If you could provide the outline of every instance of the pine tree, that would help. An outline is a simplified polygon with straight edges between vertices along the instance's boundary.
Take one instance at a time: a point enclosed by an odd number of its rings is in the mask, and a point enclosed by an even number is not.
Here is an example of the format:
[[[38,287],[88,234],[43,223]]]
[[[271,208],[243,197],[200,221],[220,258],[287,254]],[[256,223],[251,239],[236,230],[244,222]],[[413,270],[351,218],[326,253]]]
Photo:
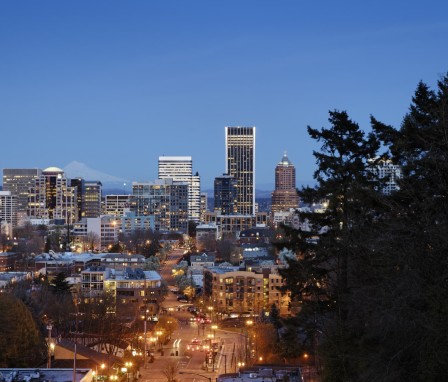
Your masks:
[[[380,360],[387,368],[382,368],[383,380],[401,380],[434,381],[444,379],[448,365],[448,307],[446,303],[448,296],[448,261],[447,257],[448,249],[448,79],[446,75],[438,81],[437,91],[433,91],[421,81],[418,85],[409,112],[404,118],[401,128],[397,130],[376,121],[374,128],[386,147],[390,147],[389,154],[394,162],[402,166],[403,178],[400,182],[400,189],[390,201],[391,209],[387,223],[383,227],[383,234],[388,248],[384,249],[393,260],[395,283],[389,283],[390,298],[383,299],[378,307],[376,315],[382,318],[386,335],[377,337],[384,342],[378,349]]]
[[[373,133],[365,134],[356,123],[351,120],[346,112],[331,111],[329,120],[331,127],[319,130],[308,127],[309,135],[322,144],[320,152],[314,152],[318,168],[314,175],[319,185],[313,189],[308,188],[302,191],[302,197],[309,202],[325,202],[326,208],[322,214],[311,213],[304,216],[312,222],[313,232],[305,232],[284,227],[284,239],[276,244],[278,248],[285,246],[295,251],[297,258],[288,261],[288,268],[281,273],[287,278],[287,287],[301,304],[299,319],[301,326],[307,331],[310,343],[315,344],[319,332],[324,360],[330,367],[326,368],[329,380],[340,381],[357,381],[358,371],[354,357],[357,352],[357,345],[353,341],[359,326],[354,313],[352,297],[353,289],[359,286],[359,258],[366,253],[355,239],[366,234],[375,217],[374,211],[377,195],[374,179],[370,169],[376,158],[380,144]]]
[[[39,334],[37,327],[29,311],[22,301],[7,293],[0,293],[0,326],[2,329],[2,334],[0,337],[0,367],[35,367],[42,358],[45,349],[43,341]]]
[[[59,272],[50,284],[51,286],[52,291],[56,294],[66,294],[70,293],[71,289],[71,287],[70,283],[66,280],[66,276],[63,272]]]

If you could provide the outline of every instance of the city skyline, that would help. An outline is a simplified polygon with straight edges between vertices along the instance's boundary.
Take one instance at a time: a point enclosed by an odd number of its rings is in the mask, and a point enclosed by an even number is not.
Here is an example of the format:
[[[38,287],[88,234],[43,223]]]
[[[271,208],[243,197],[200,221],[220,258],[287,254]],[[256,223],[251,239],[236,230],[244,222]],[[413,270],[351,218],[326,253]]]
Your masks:
[[[312,151],[320,148],[306,133],[307,124],[316,129],[327,125],[328,109],[345,110],[364,129],[368,129],[371,114],[384,123],[399,127],[418,82],[422,80],[432,86],[445,71],[448,54],[443,48],[448,27],[445,15],[448,5],[442,1],[362,4],[352,1],[333,4],[301,4],[288,0],[280,5],[265,1],[231,2],[215,4],[205,2],[157,4],[140,1],[125,4],[117,1],[62,3],[42,1],[24,5],[19,2],[3,3],[0,7],[0,45],[3,49],[0,64],[0,123],[3,143],[0,158],[0,168],[46,168],[52,166],[63,168],[73,161],[79,161],[98,171],[131,181],[149,181],[157,178],[157,157],[162,156],[192,156],[195,170],[201,174],[202,189],[212,189],[214,179],[225,171],[224,126],[257,126],[256,188],[268,190],[274,187],[274,170],[280,156],[286,150],[297,171],[297,186],[312,183],[316,166]]]

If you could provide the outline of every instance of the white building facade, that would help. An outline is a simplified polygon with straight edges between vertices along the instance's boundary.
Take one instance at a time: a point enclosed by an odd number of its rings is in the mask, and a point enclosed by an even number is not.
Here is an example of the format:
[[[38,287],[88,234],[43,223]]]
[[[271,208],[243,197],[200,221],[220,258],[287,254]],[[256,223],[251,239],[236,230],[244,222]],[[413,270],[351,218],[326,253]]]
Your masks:
[[[193,174],[192,156],[160,156],[158,160],[158,179],[166,179],[170,178],[177,182],[184,182],[189,184],[188,193],[188,219],[194,221],[199,222],[200,218],[201,205],[200,186],[200,177],[198,173]]]

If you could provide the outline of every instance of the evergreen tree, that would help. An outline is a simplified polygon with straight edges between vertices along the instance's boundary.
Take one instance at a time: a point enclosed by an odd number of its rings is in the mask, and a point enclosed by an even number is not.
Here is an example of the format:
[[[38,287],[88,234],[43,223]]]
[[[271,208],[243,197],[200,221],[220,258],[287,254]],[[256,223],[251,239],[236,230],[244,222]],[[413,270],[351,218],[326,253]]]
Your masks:
[[[71,289],[71,287],[70,283],[66,280],[66,276],[63,272],[59,272],[50,284],[51,286],[52,291],[56,294],[66,294],[70,293]]]
[[[38,328],[33,320],[32,315],[21,301],[12,295],[5,293],[0,293],[0,325],[2,333],[0,337],[0,367],[36,367],[43,357],[45,349],[43,341],[39,334]]]
[[[368,253],[368,248],[361,249],[361,241],[353,240],[367,234],[375,216],[374,207],[377,202],[374,179],[370,169],[377,155],[380,144],[373,133],[365,134],[355,122],[351,121],[346,112],[331,111],[329,121],[332,127],[319,130],[308,127],[308,131],[311,137],[322,143],[321,152],[314,152],[318,167],[314,178],[319,182],[316,188],[303,190],[302,197],[309,202],[324,202],[326,207],[323,213],[310,213],[305,217],[311,221],[313,232],[303,232],[285,226],[281,240],[276,243],[277,248],[285,247],[295,251],[297,259],[286,258],[288,266],[282,273],[287,279],[287,287],[292,293],[292,297],[302,305],[299,320],[302,328],[306,329],[310,343],[316,343],[316,335],[320,332],[324,360],[330,365],[328,380],[341,381],[357,381],[358,369],[354,357],[358,351],[353,340],[359,327],[353,309],[352,291],[359,286],[359,257],[364,256]]]
[[[364,136],[345,114],[337,112],[330,113],[331,128],[319,130],[309,129],[310,135],[323,143],[321,152],[316,154],[318,169],[315,175],[319,185],[314,189],[305,189],[301,195],[308,201],[326,200],[327,208],[323,214],[308,214],[314,232],[303,232],[285,227],[275,246],[291,248],[296,254],[296,259],[286,258],[289,267],[283,273],[294,298],[301,302],[301,310],[297,318],[304,330],[308,333],[314,348],[318,347],[324,365],[324,381],[443,381],[448,365],[448,324],[446,319],[448,312],[448,257],[448,133],[448,77],[439,80],[437,91],[432,91],[424,82],[418,85],[409,111],[398,130],[371,118],[374,134]],[[381,194],[378,180],[374,181],[370,170],[374,164],[379,140],[385,149],[381,159],[390,159],[402,168],[403,177],[399,181],[400,190],[389,196]]]
[[[402,167],[403,177],[399,183],[400,189],[390,200],[391,210],[383,227],[382,246],[378,246],[386,256],[393,259],[387,270],[393,274],[395,282],[383,283],[384,287],[388,287],[389,295],[381,300],[375,312],[378,319],[382,319],[384,333],[372,338],[383,343],[377,349],[378,368],[385,381],[404,380],[435,381],[444,379],[448,365],[448,307],[446,303],[448,296],[447,280],[448,276],[448,237],[448,108],[448,77],[444,76],[438,82],[437,92],[432,90],[422,82],[418,84],[409,111],[398,131],[375,120],[375,131],[389,149],[388,153],[394,162]],[[371,370],[370,376],[376,371]]]

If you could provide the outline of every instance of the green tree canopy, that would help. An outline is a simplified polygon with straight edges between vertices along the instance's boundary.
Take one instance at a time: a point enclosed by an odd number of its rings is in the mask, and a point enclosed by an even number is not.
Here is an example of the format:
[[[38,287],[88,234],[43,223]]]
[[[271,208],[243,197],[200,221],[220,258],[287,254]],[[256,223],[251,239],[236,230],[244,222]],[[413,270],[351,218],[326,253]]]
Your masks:
[[[39,332],[30,312],[22,302],[14,296],[6,293],[0,293],[0,325],[2,334],[0,337],[0,367],[35,367],[43,359],[45,352],[44,342],[40,336]]]

